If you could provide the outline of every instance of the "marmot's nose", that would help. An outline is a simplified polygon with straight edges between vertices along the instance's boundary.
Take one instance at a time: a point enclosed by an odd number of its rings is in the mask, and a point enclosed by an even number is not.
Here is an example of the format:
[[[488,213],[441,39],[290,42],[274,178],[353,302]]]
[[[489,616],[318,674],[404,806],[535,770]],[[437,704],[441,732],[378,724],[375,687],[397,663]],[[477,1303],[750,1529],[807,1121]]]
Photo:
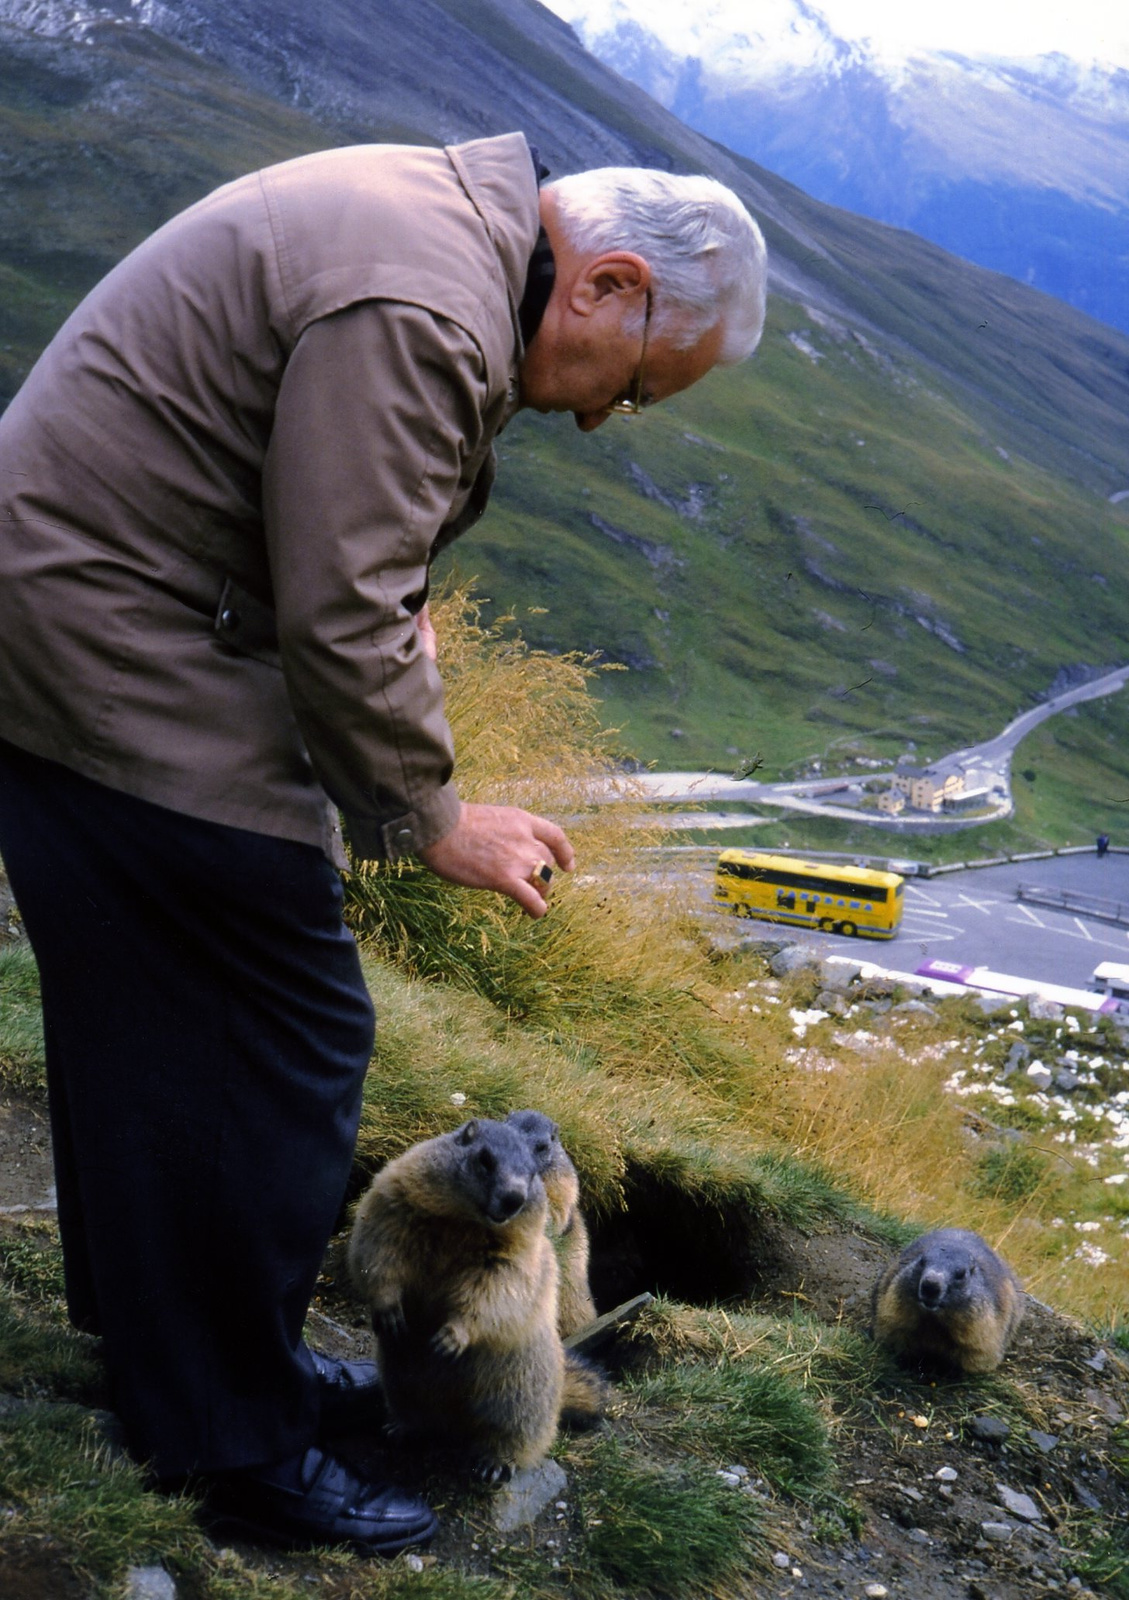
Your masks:
[[[524,1188],[516,1187],[511,1187],[500,1192],[494,1197],[493,1212],[496,1220],[502,1222],[510,1220],[520,1211],[524,1204],[527,1196]]]
[[[943,1295],[944,1285],[943,1278],[937,1274],[923,1274],[919,1284],[919,1299],[926,1307],[934,1307],[939,1303]]]

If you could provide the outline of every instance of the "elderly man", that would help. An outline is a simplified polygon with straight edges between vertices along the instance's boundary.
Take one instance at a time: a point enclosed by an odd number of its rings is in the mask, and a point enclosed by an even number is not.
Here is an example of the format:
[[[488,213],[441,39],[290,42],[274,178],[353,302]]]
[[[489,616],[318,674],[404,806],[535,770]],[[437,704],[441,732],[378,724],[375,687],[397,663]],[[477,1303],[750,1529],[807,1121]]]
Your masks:
[[[347,1181],[372,1039],[371,1007],[341,914],[341,813],[356,856],[416,855],[446,880],[509,894],[531,917],[544,914],[551,867],[571,869],[574,853],[559,826],[521,810],[460,802],[426,606],[429,563],[482,512],[493,475],[492,439],[519,407],[572,412],[583,431],[667,397],[756,346],[764,316],[765,254],[758,230],[734,196],[713,181],[618,168],[578,175],[539,191],[535,159],[519,134],[438,150],[370,146],[323,152],[235,181],[170,222],[108,275],[59,331],[0,424],[0,848],[40,966],[60,1221],[71,1320],[101,1336],[112,1395],[132,1451],[161,1483],[203,1479],[214,1512],[242,1530],[291,1542],[336,1540],[385,1554],[431,1537],[436,1519],[420,1500],[351,1472],[322,1443],[375,1386],[375,1371],[318,1357],[301,1342],[305,1310]]]

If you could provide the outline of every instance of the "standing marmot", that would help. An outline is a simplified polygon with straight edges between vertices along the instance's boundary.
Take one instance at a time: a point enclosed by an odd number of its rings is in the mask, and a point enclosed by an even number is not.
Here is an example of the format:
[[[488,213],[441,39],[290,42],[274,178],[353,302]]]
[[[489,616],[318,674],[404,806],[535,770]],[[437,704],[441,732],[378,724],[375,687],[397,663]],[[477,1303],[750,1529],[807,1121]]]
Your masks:
[[[506,1122],[519,1129],[531,1144],[548,1200],[550,1235],[555,1245],[560,1274],[558,1328],[562,1338],[567,1338],[596,1319],[597,1312],[590,1290],[588,1276],[590,1247],[587,1226],[579,1204],[579,1182],[575,1167],[560,1141],[558,1126],[546,1115],[534,1110],[511,1111]]]
[[[917,1238],[881,1275],[872,1294],[872,1331],[874,1338],[898,1357],[939,1361],[972,1375],[995,1371],[1024,1314],[1026,1296],[1012,1269],[974,1232],[962,1229],[940,1229]]]
[[[566,1361],[556,1325],[558,1268],[546,1231],[547,1201],[531,1142],[515,1128],[483,1118],[410,1148],[382,1169],[358,1208],[348,1251],[352,1279],[371,1307],[379,1360],[392,1423],[402,1435],[453,1445],[474,1455],[479,1474],[491,1482],[505,1481],[516,1466],[530,1466],[544,1455],[554,1440],[565,1392]],[[583,1371],[575,1381],[585,1388]]]

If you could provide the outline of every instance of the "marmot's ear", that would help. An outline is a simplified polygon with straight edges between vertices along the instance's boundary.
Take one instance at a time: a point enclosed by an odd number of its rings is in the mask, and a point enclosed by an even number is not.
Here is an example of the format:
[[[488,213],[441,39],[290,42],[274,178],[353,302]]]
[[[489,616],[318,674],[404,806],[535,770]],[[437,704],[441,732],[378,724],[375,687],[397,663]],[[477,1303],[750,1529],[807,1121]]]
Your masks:
[[[468,1145],[474,1142],[478,1134],[478,1122],[472,1119],[455,1130],[455,1139],[462,1145]]]

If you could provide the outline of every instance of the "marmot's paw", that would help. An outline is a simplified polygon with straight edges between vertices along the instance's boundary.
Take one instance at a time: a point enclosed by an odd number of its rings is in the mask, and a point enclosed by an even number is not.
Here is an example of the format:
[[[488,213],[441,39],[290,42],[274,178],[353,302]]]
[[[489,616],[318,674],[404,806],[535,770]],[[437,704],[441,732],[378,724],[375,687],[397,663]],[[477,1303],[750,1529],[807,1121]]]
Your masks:
[[[484,1457],[475,1461],[473,1469],[474,1475],[489,1487],[497,1487],[509,1482],[514,1472],[514,1464],[491,1457]]]
[[[374,1332],[378,1338],[392,1339],[402,1336],[406,1331],[406,1319],[401,1301],[397,1300],[390,1305],[372,1308],[372,1323]]]
[[[448,1359],[456,1359],[464,1353],[470,1342],[469,1336],[465,1328],[458,1324],[446,1323],[434,1334],[430,1342],[432,1350],[437,1354]]]

